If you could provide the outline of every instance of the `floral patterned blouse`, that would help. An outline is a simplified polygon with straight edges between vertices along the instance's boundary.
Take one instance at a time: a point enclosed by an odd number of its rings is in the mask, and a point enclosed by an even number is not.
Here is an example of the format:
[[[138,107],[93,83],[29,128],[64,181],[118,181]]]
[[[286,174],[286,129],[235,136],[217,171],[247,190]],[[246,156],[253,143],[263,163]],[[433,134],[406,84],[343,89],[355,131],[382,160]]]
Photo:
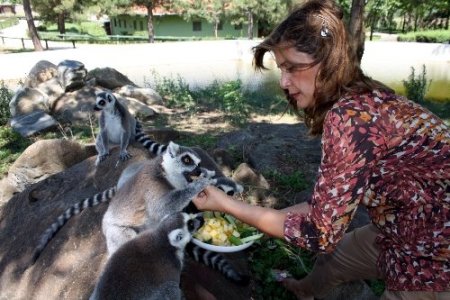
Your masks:
[[[343,236],[359,204],[367,206],[373,224],[381,231],[377,239],[380,250],[377,266],[384,276],[389,290],[443,291],[450,289],[450,137],[449,128],[438,118],[427,110],[403,97],[374,90],[371,94],[353,95],[340,99],[327,114],[322,137],[322,159],[317,180],[311,202],[312,210],[308,215],[289,213],[285,221],[285,238],[290,242],[317,252],[331,252]]]

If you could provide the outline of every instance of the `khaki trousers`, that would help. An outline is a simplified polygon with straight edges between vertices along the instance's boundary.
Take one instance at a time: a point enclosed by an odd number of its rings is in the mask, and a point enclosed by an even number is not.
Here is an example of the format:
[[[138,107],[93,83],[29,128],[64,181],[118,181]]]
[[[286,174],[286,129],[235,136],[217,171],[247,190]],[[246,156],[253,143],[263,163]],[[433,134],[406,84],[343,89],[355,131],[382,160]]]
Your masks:
[[[376,266],[379,250],[374,240],[379,232],[375,225],[370,224],[345,234],[333,253],[319,255],[310,274],[303,279],[299,281],[299,289],[307,296],[313,295],[317,298],[323,298],[336,286],[342,283],[356,280],[367,279],[382,279],[382,275],[378,270]],[[384,300],[392,300],[396,299],[407,300],[429,300],[450,300],[450,291],[444,292],[390,291],[386,290],[380,298]]]

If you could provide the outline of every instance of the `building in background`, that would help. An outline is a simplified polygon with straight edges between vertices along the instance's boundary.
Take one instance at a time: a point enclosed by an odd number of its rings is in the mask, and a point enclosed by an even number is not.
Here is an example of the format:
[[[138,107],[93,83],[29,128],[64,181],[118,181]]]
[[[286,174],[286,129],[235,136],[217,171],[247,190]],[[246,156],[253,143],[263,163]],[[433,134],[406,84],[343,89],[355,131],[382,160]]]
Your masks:
[[[156,40],[166,37],[186,37],[190,38],[201,37],[215,37],[214,24],[209,22],[205,19],[199,18],[187,21],[179,14],[165,10],[161,8],[155,8],[153,11],[153,23]],[[108,33],[112,35],[138,35],[147,36],[147,11],[145,7],[135,7],[131,13],[110,17],[109,24],[106,24],[105,28]],[[233,25],[230,20],[225,19],[218,25],[218,38],[238,38],[247,36],[247,25]],[[258,35],[258,26],[254,24],[254,36]]]

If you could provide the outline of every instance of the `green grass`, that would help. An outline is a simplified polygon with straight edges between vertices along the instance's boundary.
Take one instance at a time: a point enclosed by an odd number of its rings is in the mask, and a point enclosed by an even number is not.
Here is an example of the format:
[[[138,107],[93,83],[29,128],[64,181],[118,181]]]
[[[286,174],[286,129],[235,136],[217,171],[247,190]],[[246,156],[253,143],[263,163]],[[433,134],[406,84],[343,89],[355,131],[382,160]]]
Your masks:
[[[74,23],[66,22],[65,24],[66,34],[79,34],[90,35],[96,37],[106,37],[106,33],[102,25],[98,23],[94,22],[89,22],[82,22]],[[40,33],[57,35],[59,32],[56,24],[45,24],[38,27]]]
[[[450,31],[448,30],[429,30],[427,31],[423,31],[409,32],[405,34],[399,34],[398,36],[398,40],[400,41],[409,42],[413,42],[436,43],[448,43],[450,40]]]
[[[0,29],[2,29],[6,28],[11,27],[18,24],[19,23],[19,19],[16,17],[1,17],[0,15]]]
[[[8,170],[10,166],[21,154],[25,149],[33,143],[30,139],[26,139],[21,136],[11,128],[6,126],[0,126],[0,177],[2,177]]]
[[[253,277],[256,281],[255,298],[267,300],[274,299],[297,299],[278,282],[274,280],[272,270],[280,270],[287,271],[295,278],[301,278],[305,276],[311,271],[313,262],[313,254],[310,252],[289,244],[281,239],[263,238],[252,249],[249,260],[249,263]]]
[[[206,134],[203,134],[199,135],[192,135],[184,137],[181,137],[177,142],[185,146],[191,147],[194,146],[199,146],[205,149],[206,150],[212,150],[213,148],[216,144],[218,140],[219,139],[215,136]]]
[[[2,126],[6,125],[9,120],[11,116],[9,108],[9,102],[10,100],[13,96],[13,91],[12,91],[8,89],[3,81],[0,81],[0,126]]]

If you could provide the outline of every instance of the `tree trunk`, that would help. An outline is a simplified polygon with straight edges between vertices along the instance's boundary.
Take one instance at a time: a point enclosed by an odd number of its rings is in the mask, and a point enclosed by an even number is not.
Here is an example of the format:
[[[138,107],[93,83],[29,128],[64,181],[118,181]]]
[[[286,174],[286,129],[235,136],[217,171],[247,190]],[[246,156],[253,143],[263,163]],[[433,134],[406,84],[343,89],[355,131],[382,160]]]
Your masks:
[[[153,16],[153,4],[151,1],[147,6],[147,12],[148,16],[147,21],[148,35],[148,39],[149,43],[154,43],[154,35]]]
[[[23,0],[23,6],[24,12],[26,19],[30,36],[34,46],[35,51],[42,51],[44,50],[38,35],[37,30],[35,26],[31,8],[30,0]]]
[[[253,39],[253,31],[254,23],[253,14],[251,10],[250,10],[247,12],[248,16],[248,39],[251,40]]]
[[[65,12],[60,12],[58,16],[58,25],[57,23],[59,33],[61,34],[65,34],[66,33],[65,28]]]
[[[218,29],[219,23],[220,21],[216,19],[214,22],[214,32],[215,38],[218,38]]]
[[[364,30],[364,12],[365,0],[353,0],[352,3],[350,20],[349,25],[349,31],[351,38],[351,43],[352,47],[356,53],[357,58],[360,63],[364,52],[365,33]]]

